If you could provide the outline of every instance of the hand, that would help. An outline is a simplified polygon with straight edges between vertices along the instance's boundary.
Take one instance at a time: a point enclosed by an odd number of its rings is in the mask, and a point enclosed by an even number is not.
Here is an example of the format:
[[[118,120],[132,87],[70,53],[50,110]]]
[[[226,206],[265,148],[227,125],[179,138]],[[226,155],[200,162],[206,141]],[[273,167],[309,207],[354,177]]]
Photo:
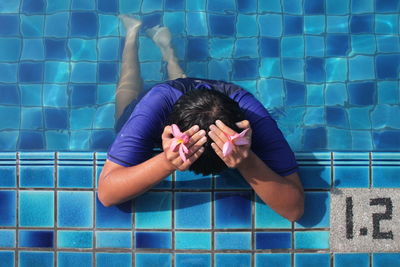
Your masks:
[[[187,155],[187,160],[183,161],[180,156],[176,149],[173,151],[170,150],[171,143],[174,137],[172,133],[172,127],[169,125],[164,128],[162,135],[162,144],[164,152],[166,159],[170,164],[174,170],[179,169],[177,170],[183,171],[187,170],[190,166],[194,162],[199,158],[204,151],[203,145],[207,142],[206,132],[203,130],[199,130],[199,126],[195,125],[188,130],[183,132],[189,136],[189,141],[186,145],[189,151]]]
[[[228,156],[224,156],[222,151],[225,142],[228,141],[228,137],[225,135],[233,135],[237,133],[227,126],[221,121],[217,120],[215,125],[211,125],[208,134],[213,141],[214,141],[211,145],[215,152],[224,162],[228,167],[233,168],[238,168],[248,157],[250,153],[251,141],[252,130],[251,130],[249,121],[245,120],[238,122],[236,125],[243,130],[248,128],[249,129],[245,135],[245,138],[249,139],[249,144],[245,145],[233,145],[233,150]]]

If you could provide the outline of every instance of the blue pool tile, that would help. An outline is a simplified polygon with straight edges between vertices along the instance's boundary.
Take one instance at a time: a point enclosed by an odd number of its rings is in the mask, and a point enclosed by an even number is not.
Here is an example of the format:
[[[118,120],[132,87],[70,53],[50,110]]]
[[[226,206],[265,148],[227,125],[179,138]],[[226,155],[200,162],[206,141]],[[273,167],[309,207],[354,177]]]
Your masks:
[[[110,207],[104,207],[100,202],[96,196],[96,228],[119,228],[130,229],[132,226],[132,202],[130,201],[117,205]]]
[[[296,232],[294,237],[295,241],[294,245],[296,250],[297,249],[329,249],[329,232],[327,231],[315,231],[311,232]]]
[[[326,107],[325,109],[326,113],[326,117],[327,125],[331,126],[335,126],[343,128],[348,128],[349,126],[349,124],[347,114],[345,109],[341,107]]]
[[[171,232],[135,232],[135,248],[140,249],[169,249],[173,248],[171,243],[172,239]]]
[[[246,181],[242,175],[235,169],[227,169],[222,172],[215,177],[216,182],[215,185],[216,188],[225,189],[231,188],[235,189],[242,188],[250,188],[250,186]]]
[[[44,0],[36,0],[38,1],[32,0],[24,0],[22,3],[21,12],[24,13],[30,14],[35,13],[42,13],[45,11],[45,7],[46,5]]]
[[[6,266],[14,266],[15,252],[13,251],[0,251],[0,262],[1,262]]]
[[[16,231],[14,230],[0,230],[0,246],[1,248],[8,247],[8,248],[15,247],[16,245]],[[1,260],[1,255],[0,258]]]
[[[303,17],[301,16],[297,16],[285,15],[284,18],[284,27],[283,34],[286,35],[299,35],[303,34]]]
[[[327,32],[330,33],[348,33],[349,31],[349,24],[348,17],[346,16],[328,16],[327,19]]]
[[[287,232],[276,232],[272,233],[264,232],[256,232],[255,235],[255,239],[256,249],[290,249],[291,247],[291,233]]]
[[[375,33],[382,34],[394,34],[398,33],[399,27],[397,23],[396,22],[399,16],[395,15],[380,15],[376,14],[375,17]]]
[[[183,10],[185,7],[185,1],[183,0],[166,0],[165,3],[165,9],[170,10]]]
[[[186,13],[186,17],[187,33],[190,36],[204,36],[208,35],[208,29],[206,13],[202,12],[194,12],[196,13],[188,12],[190,13]]]
[[[324,32],[325,32],[325,16],[305,16],[304,19],[304,33],[309,34],[320,34]],[[306,36],[306,38],[313,37],[317,37],[315,36]]]
[[[296,228],[314,228],[329,227],[330,223],[330,217],[329,219],[330,209],[330,194],[326,192],[305,192],[305,204],[304,213],[302,217],[295,224]]]
[[[114,96],[115,90],[116,85],[98,85],[97,90],[97,100],[96,104],[100,104],[111,103],[115,101],[115,94]]]
[[[162,4],[164,3],[162,1],[152,0],[148,0],[150,1],[143,2],[142,5],[142,12],[145,13],[149,13],[155,11],[161,11],[163,8]]]
[[[0,85],[0,103],[3,104],[19,105],[21,101],[20,91],[16,85]]]
[[[93,246],[93,232],[89,231],[58,231],[57,234],[57,247],[60,248],[92,248]]]
[[[132,254],[130,253],[96,253],[96,266],[101,267],[132,267]]]
[[[324,124],[325,122],[325,112],[324,108],[320,107],[310,107],[306,109],[306,113],[304,117],[304,125],[309,125],[311,126],[317,124]]]
[[[115,123],[114,116],[111,115],[114,114],[115,109],[115,105],[109,104],[98,107],[96,111],[94,123],[94,128],[113,128]]]
[[[186,4],[186,9],[189,11],[205,11],[206,7],[206,0],[200,0],[196,1],[187,1]]]
[[[69,73],[70,75],[69,63],[65,62],[58,62],[51,61],[49,62],[45,62],[45,72],[44,81],[47,83],[65,83],[69,81]],[[61,97],[61,100],[66,98],[68,96],[63,96],[65,97]],[[57,101],[58,100],[53,97],[53,101]],[[45,88],[49,86],[50,85],[45,85]]]
[[[282,3],[283,8],[286,13],[296,14],[300,14],[303,12],[303,8],[302,3],[298,2],[300,1],[290,0],[283,0]]]
[[[118,17],[114,15],[108,15],[98,14],[99,24],[99,28],[98,33],[99,37],[102,37],[119,36],[120,32],[119,29],[120,21]],[[119,50],[115,48],[113,49],[117,50],[115,52]],[[121,34],[122,36],[122,32],[121,30]]]
[[[57,221],[58,223],[58,227],[93,227],[93,192],[65,191],[57,191],[58,203],[57,202],[58,216]]]
[[[9,188],[16,187],[16,168],[15,159],[10,159],[10,161],[0,164],[0,174],[1,172],[0,181],[0,187],[3,188]],[[2,141],[0,141],[1,146],[2,145]]]
[[[98,0],[97,5],[99,11],[107,13],[116,13],[118,9],[118,1],[116,0]]]
[[[285,82],[286,94],[286,105],[292,106],[297,105],[304,105],[305,103],[305,93],[306,89],[304,84],[287,81]]]
[[[328,83],[327,85],[326,83],[325,94],[325,102],[326,106],[330,106],[343,105],[348,102],[348,95],[346,87],[346,84],[342,83]],[[337,64],[338,68],[342,66],[342,64]],[[343,75],[347,75],[347,66],[346,68],[345,66],[346,74]],[[338,70],[336,74],[341,73]],[[346,61],[342,63],[346,64]]]
[[[119,65],[116,63],[103,62],[99,62],[98,65],[98,72],[97,70],[98,79],[99,83],[116,83],[118,79],[118,75]]]
[[[141,69],[142,77],[144,81],[159,81],[162,79],[161,66],[161,62],[147,62],[141,64]]]
[[[260,35],[262,36],[273,37],[281,37],[283,29],[282,20],[282,15],[274,14],[267,14],[265,15],[259,15],[258,18],[258,23],[260,31]]]
[[[335,254],[334,255],[334,267],[366,267],[370,266],[369,254],[365,253],[337,253]]]
[[[19,247],[43,248],[53,248],[54,246],[54,232],[52,231],[42,231],[20,230],[19,233]]]
[[[229,11],[235,11],[236,9],[236,1],[232,0],[224,0],[220,1],[209,1],[207,7],[208,11],[224,12]]]
[[[76,63],[71,63],[71,73],[70,80],[71,82],[80,83],[96,83],[97,69],[97,64],[93,63],[83,62],[78,62]]]
[[[72,109],[70,112],[70,119],[69,121],[70,125],[70,129],[74,130],[83,129],[88,129],[92,128],[94,118],[96,110],[95,108],[81,108],[77,109]],[[76,86],[76,88],[80,88],[80,86]]]
[[[17,81],[17,64],[0,64],[0,74],[1,72],[0,78],[0,82],[7,82],[12,83],[10,82],[16,83]]]
[[[208,66],[208,77],[209,79],[222,80],[229,80],[232,67],[232,61],[230,60],[210,60]]]
[[[19,131],[6,131],[0,133],[0,144],[3,148],[4,150],[9,151],[15,151],[17,147],[17,141],[19,133]],[[2,110],[0,107],[0,112],[1,114]]]
[[[310,58],[306,59],[306,81],[318,83],[319,82],[325,82],[325,75],[326,77],[325,70],[325,62],[324,58],[317,58],[313,57],[315,58]]]
[[[377,78],[380,79],[397,79],[398,74],[400,67],[400,55],[393,54],[395,55],[377,55],[376,58],[376,62]]]
[[[44,60],[45,56],[44,43],[42,39],[24,39],[23,42],[23,46],[21,56],[21,60]]]
[[[198,192],[200,193],[180,192],[175,193],[175,228],[188,229],[198,228],[201,229],[207,229],[211,228],[211,202],[210,204],[211,197],[210,193],[206,193]]]
[[[278,38],[276,38],[262,37],[260,40],[260,52],[262,57],[279,57],[280,55],[280,43]]]
[[[235,59],[233,62],[233,70],[232,79],[237,80],[242,80],[255,79],[257,78],[257,74],[258,66],[259,62],[258,59]]]
[[[265,11],[274,12],[282,12],[282,5],[280,0],[272,0],[270,1],[260,1],[258,4],[258,11],[261,12],[267,12]]]
[[[328,82],[341,82],[347,79],[348,71],[347,63],[347,59],[343,58],[327,58],[325,59],[326,77],[326,81]],[[326,85],[328,89],[332,83],[330,83]],[[345,84],[341,84],[340,83],[341,87],[345,88]],[[326,98],[332,102],[331,98],[330,97],[326,97]],[[344,93],[341,93],[343,99],[343,97]],[[340,88],[339,88],[335,90],[340,90]]]
[[[23,129],[33,129],[31,130],[39,129],[43,129],[43,112],[42,108],[30,107],[28,108],[22,107],[21,112],[21,124],[20,128]]]
[[[44,108],[44,113],[45,127],[48,129],[55,129],[60,130],[64,129],[67,130],[68,126],[68,110],[66,109],[62,109],[46,108],[45,110]]]
[[[303,58],[304,56],[304,41],[303,37],[294,36],[290,36],[288,37],[283,37],[281,41],[281,56],[284,57],[299,58]]]
[[[211,255],[209,254],[188,254],[184,253],[186,254],[175,254],[175,261],[176,267],[194,266],[203,267],[210,267],[211,265]]]
[[[256,12],[257,8],[257,2],[259,1],[253,0],[238,0],[237,5],[237,10],[240,12],[248,13],[252,13]]]
[[[349,83],[348,88],[349,98],[349,102],[350,104],[367,106],[368,105],[375,105],[376,103],[376,83],[374,82],[355,82],[353,83]]]
[[[208,50],[208,40],[204,38],[188,38],[188,44],[187,42],[188,47],[187,52],[187,59],[190,60],[205,60],[209,57]]]
[[[349,129],[340,129],[336,127],[326,127],[327,129],[327,134],[329,142],[328,143],[328,147],[330,147],[335,150],[344,150],[347,148],[352,146],[351,141],[352,141],[351,132]]]
[[[92,266],[93,262],[93,253],[83,252],[58,252],[57,255],[57,266],[61,267],[78,266],[78,265],[85,266]]]
[[[0,8],[0,11],[6,13],[17,13],[19,10],[20,6],[20,2],[17,2],[10,0],[6,1],[3,1],[3,2]]]
[[[300,176],[303,187],[309,189],[329,189],[331,186],[331,167],[329,166],[324,166],[320,165],[322,166],[300,166],[299,171],[299,176]]]
[[[176,36],[185,33],[186,29],[185,29],[186,24],[184,23],[185,21],[185,13],[183,12],[166,12],[165,14],[164,12],[163,24],[170,29],[171,33]],[[201,31],[205,30],[203,25],[201,28],[200,26]],[[194,30],[195,29],[200,30],[196,27],[192,29]]]
[[[54,265],[54,253],[52,252],[48,252],[28,251],[19,251],[19,256],[18,254],[19,260],[19,266],[22,267],[53,267]]]
[[[17,61],[19,58],[21,53],[21,49],[22,43],[21,39],[15,38],[0,38],[0,61]]]
[[[237,39],[235,46],[234,55],[235,58],[245,57],[254,58],[258,57],[258,40],[254,38],[245,38],[241,39]]]
[[[363,13],[370,13],[375,11],[375,1],[371,0],[352,0],[351,3],[351,9],[352,13],[358,14]]]
[[[293,80],[303,82],[304,80],[305,73],[304,72],[304,64],[305,64],[303,59],[299,59],[295,58],[296,59],[288,58],[283,58],[282,63],[282,65],[283,77],[287,79],[288,80]]]
[[[261,59],[261,65],[259,69],[259,73],[261,77],[269,78],[270,77],[282,77],[281,66],[280,62],[281,64],[280,58],[267,58],[269,59],[263,58],[265,59]],[[267,83],[271,82],[268,80],[260,80],[259,83],[263,83],[261,82],[264,81]],[[284,88],[281,86],[277,87],[280,88]],[[281,96],[282,94],[278,95]],[[280,84],[282,84],[281,81]],[[264,100],[263,103],[265,103]]]
[[[290,267],[291,265],[291,258],[290,254],[276,253],[270,254],[266,254],[256,253],[255,256],[255,266],[258,267],[266,266],[285,267]]]
[[[372,256],[372,265],[375,267],[395,266],[399,266],[400,258],[400,253],[374,253]]]
[[[96,231],[96,248],[132,248],[132,233],[127,231],[126,232],[118,231],[111,231],[105,232],[107,231],[102,232],[98,231],[97,233]]]
[[[223,15],[209,14],[209,18],[210,34],[213,36],[226,36],[228,37],[233,36],[236,30],[235,23],[235,16],[233,15]]]
[[[225,254],[216,254],[214,255],[215,259],[215,266],[218,267],[233,267],[246,266],[250,266],[251,259],[251,255],[246,253],[236,254],[227,253]]]
[[[373,33],[374,31],[373,27],[374,19],[373,15],[355,15],[351,16],[350,21],[350,27],[351,33],[357,33],[355,34],[362,33]]]
[[[71,0],[72,4],[71,5],[71,9],[76,10],[91,10],[95,9],[95,2],[88,0]]]
[[[65,187],[84,188],[93,188],[93,166],[86,166],[74,165],[72,166],[58,166],[58,187],[67,188]]]
[[[66,39],[58,39],[46,38],[45,41],[45,56],[46,60],[65,60],[68,58],[67,49],[67,43]]]
[[[119,39],[117,38],[101,38],[103,39],[99,39],[97,46],[99,53],[99,60],[118,60],[119,56],[118,51],[119,43]]]
[[[0,35],[5,36],[18,36],[19,34],[19,30],[20,20],[19,16],[11,14],[3,14],[1,15],[0,16],[0,23],[2,26],[0,30]]]
[[[351,132],[352,138],[353,150],[365,150],[372,151],[373,149],[372,141],[371,132],[359,131],[353,131]]]
[[[373,160],[372,173],[372,181],[373,187],[381,188],[400,187],[400,182],[397,175],[400,168],[397,166],[375,166],[379,164],[379,162],[374,162]]]
[[[233,249],[250,250],[251,248],[251,233],[249,232],[234,232],[228,233],[220,232],[216,232],[215,235],[215,250]]]
[[[54,192],[40,191],[19,191],[19,225],[25,227],[54,227]]]
[[[142,29],[143,33],[146,29],[153,27],[157,25],[161,25],[162,19],[162,14],[157,12],[156,13],[152,13],[143,15],[142,18]],[[158,5],[162,3],[158,1]],[[142,7],[143,9],[143,4]],[[146,3],[148,3],[147,1]]]
[[[71,131],[70,134],[70,140],[69,149],[72,150],[89,150],[90,145],[89,147],[90,132],[86,130],[81,130],[83,131]]]
[[[46,20],[45,27],[44,32],[45,30],[45,36],[60,37],[66,37],[68,34],[68,29],[69,13],[58,13],[50,15],[46,15]]]
[[[175,232],[175,248],[178,249],[195,249],[202,250],[200,249],[209,250],[211,249],[211,233],[209,232]],[[193,240],[197,240],[194,243]]]
[[[391,1],[385,0],[387,1],[377,1],[376,4],[376,11],[379,12],[397,12],[399,8],[399,1],[397,0]]]
[[[88,39],[70,38],[68,41],[68,47],[70,51],[71,55],[71,59],[74,61],[87,60],[97,60],[97,49],[96,44],[97,44],[96,40]]]
[[[326,127],[317,127],[313,128],[305,129],[304,134],[304,148],[308,150],[312,150],[325,149],[327,144],[327,132],[325,128]]]
[[[19,77],[19,81],[25,83],[39,83],[43,82],[44,63],[40,63],[22,62],[19,66],[19,71],[18,73]]]
[[[378,52],[396,53],[396,52],[400,51],[399,37],[397,36],[378,36],[376,37],[377,41]]]
[[[325,9],[324,2],[317,0],[306,0],[304,3],[304,12],[306,15],[310,15],[325,14]]]
[[[115,133],[114,129],[110,129],[112,130],[94,130],[92,131],[91,140],[91,149],[95,151],[108,151],[108,150],[112,143],[115,138]]]
[[[98,19],[96,13],[92,12],[73,12],[72,11],[70,21],[71,19],[70,26],[71,36],[74,37],[84,37],[88,38],[92,37],[96,37],[98,30]]]
[[[359,53],[366,54],[373,54],[375,53],[377,48],[376,41],[376,36],[372,35],[364,34],[360,34],[362,35],[352,35],[351,38],[351,45],[352,53],[361,54]]]
[[[352,80],[363,80],[374,79],[375,75],[374,62],[373,63],[374,58],[369,56],[357,56],[349,59],[349,79]]]
[[[395,104],[399,103],[399,97],[398,82],[396,81],[380,81],[382,82],[378,82],[378,104]]]
[[[136,210],[135,217],[135,222],[136,228],[145,228],[149,229],[166,228],[171,228],[172,224],[172,219],[171,204],[172,197],[171,193],[167,192],[149,192],[136,198],[135,201]]]
[[[239,14],[237,19],[236,30],[236,36],[239,37],[253,37],[258,35],[258,28],[256,18],[256,16],[250,15],[245,15]]]
[[[20,29],[23,36],[26,37],[43,37],[44,33],[44,16],[42,15],[33,15],[26,16],[21,14],[20,19],[21,17],[21,25]]]
[[[300,253],[302,254],[299,253],[295,254],[295,266],[298,267],[314,266],[325,267],[329,267],[330,265],[330,254],[320,254]]]
[[[182,172],[180,171],[176,171],[175,176],[175,187],[178,188],[190,188],[194,189],[207,188],[211,188],[212,178],[211,176],[205,176],[198,174],[193,173],[195,172],[187,171]]]
[[[96,102],[96,85],[92,84],[89,84],[85,85],[72,85],[71,90],[71,105],[74,106],[85,106],[94,105]]]
[[[14,191],[0,191],[0,226],[15,226],[16,224],[16,192]]]
[[[334,181],[335,187],[342,188],[369,188],[369,169],[368,165],[366,166],[334,166]]]
[[[157,266],[164,267],[168,267],[172,266],[172,258],[171,254],[161,253],[156,253],[158,254],[152,253],[136,253],[135,256],[135,262],[137,267]]]
[[[41,106],[43,105],[42,96],[42,85],[32,84],[28,84],[26,85],[20,85],[19,87],[21,95],[21,104],[24,106]]]
[[[46,12],[49,13],[56,11],[64,11],[69,10],[70,6],[70,4],[71,0],[54,0],[52,1],[48,1],[46,7]]]
[[[209,52],[211,57],[216,59],[227,58],[231,58],[233,49],[234,45],[234,39],[232,38],[210,38],[210,52]]]
[[[258,228],[291,228],[291,222],[286,219],[277,213],[273,210],[267,205],[257,196],[255,204],[255,227]]]
[[[251,217],[251,192],[215,192],[215,228],[219,229],[224,228],[247,228],[251,227],[252,220]]]
[[[348,35],[336,34],[330,34],[326,36],[326,56],[346,56],[349,51],[349,37]]]

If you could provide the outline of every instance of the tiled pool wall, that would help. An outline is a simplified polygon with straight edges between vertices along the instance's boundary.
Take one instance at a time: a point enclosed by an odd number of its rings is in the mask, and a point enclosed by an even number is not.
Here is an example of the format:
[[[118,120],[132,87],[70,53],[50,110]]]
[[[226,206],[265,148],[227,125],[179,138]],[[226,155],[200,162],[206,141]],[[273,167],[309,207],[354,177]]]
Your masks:
[[[75,152],[6,152],[0,154],[0,266],[102,266],[181,266],[311,266],[366,267],[397,266],[400,262],[400,253],[333,253],[330,249],[329,237],[330,231],[330,190],[334,188],[399,188],[400,153],[370,152],[321,152],[296,154],[305,191],[305,215],[297,222],[291,223],[273,211],[260,200],[241,176],[232,171],[215,177],[197,176],[189,172],[176,172],[146,193],[131,201],[112,207],[104,207],[96,197],[97,180],[105,160],[105,153]]]
[[[139,16],[143,22],[139,51],[142,73],[146,88],[165,79],[165,69],[159,50],[145,34],[145,29],[158,24],[168,26],[173,34],[176,53],[188,75],[235,82],[252,92],[270,111],[294,151],[396,151],[400,149],[399,86],[400,53],[399,34],[399,0],[264,0],[145,0],[2,0],[0,4],[0,131],[0,147],[4,151],[106,151],[114,137],[114,93],[119,71],[124,31],[116,15],[130,13]]]

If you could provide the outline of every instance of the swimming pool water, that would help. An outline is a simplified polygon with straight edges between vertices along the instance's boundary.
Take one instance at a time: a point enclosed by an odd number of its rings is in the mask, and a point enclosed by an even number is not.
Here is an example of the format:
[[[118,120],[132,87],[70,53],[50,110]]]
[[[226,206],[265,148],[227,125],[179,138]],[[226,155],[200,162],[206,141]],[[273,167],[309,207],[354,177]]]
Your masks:
[[[400,149],[399,84],[400,58],[399,27],[399,0],[353,1],[347,0],[305,1],[281,0],[264,1],[248,0],[189,1],[181,0],[147,1],[110,0],[86,1],[70,0],[25,0],[17,1],[5,0],[0,3],[0,145],[1,151],[106,151],[114,139],[114,93],[118,77],[125,31],[117,18],[118,14],[133,13],[143,20],[139,51],[142,73],[146,88],[165,79],[165,66],[161,61],[161,54],[149,38],[145,36],[144,30],[158,24],[168,26],[174,37],[174,47],[183,67],[189,76],[232,81],[252,92],[269,110],[294,151],[394,151]]]

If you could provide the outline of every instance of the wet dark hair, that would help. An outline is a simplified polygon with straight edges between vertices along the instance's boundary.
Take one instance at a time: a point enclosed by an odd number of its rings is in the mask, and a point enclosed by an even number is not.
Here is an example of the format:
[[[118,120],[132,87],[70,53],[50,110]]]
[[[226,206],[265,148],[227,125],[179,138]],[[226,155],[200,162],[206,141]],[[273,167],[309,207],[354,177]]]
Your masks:
[[[189,91],[180,97],[174,105],[167,121],[168,124],[176,124],[180,129],[183,132],[191,128],[192,126],[197,125],[208,133],[210,124],[215,124],[215,120],[220,120],[225,124],[236,132],[242,131],[237,127],[235,123],[244,120],[245,116],[238,103],[224,94],[218,91],[209,89],[203,88]],[[205,149],[203,153],[188,169],[198,174],[206,175],[216,174],[228,168],[215,152],[211,146],[212,140],[206,133],[207,141],[204,147]]]

